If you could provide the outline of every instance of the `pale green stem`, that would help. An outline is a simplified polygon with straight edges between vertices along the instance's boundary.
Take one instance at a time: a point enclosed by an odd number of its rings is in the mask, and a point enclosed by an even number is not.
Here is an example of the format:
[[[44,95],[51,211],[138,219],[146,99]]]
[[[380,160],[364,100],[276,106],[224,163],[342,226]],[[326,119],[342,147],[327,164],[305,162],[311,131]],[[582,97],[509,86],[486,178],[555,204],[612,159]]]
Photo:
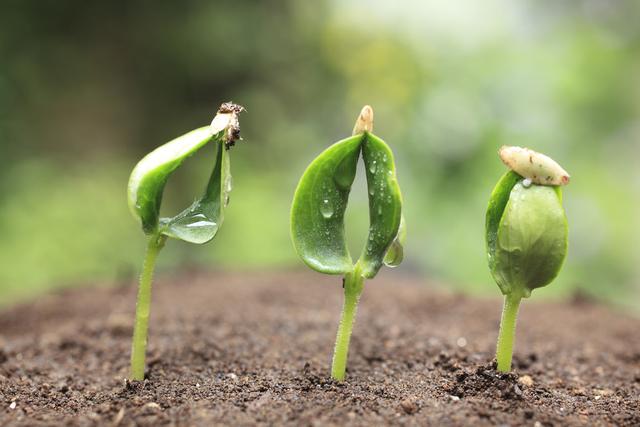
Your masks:
[[[501,372],[510,372],[511,366],[517,316],[521,297],[520,295],[506,295],[501,319],[499,336],[498,337],[496,357],[497,361],[497,370]]]
[[[132,343],[131,364],[131,380],[144,380],[145,361],[148,327],[150,311],[151,293],[152,282],[157,256],[164,245],[167,236],[159,236],[154,234],[150,237],[147,248],[139,283],[136,308],[136,313],[134,331]]]
[[[344,282],[344,302],[342,314],[337,334],[332,366],[332,378],[339,381],[344,380],[346,369],[350,339],[356,314],[358,302],[363,289],[364,279],[361,274],[361,269],[357,263],[354,271],[345,275]]]

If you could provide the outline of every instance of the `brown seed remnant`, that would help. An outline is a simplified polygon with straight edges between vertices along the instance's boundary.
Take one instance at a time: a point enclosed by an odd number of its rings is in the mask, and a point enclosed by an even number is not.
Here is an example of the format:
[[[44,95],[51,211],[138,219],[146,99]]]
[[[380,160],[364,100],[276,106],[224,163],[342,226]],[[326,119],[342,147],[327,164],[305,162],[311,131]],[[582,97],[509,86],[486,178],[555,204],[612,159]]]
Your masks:
[[[247,110],[243,106],[236,104],[232,102],[228,102],[221,104],[221,105],[218,110],[219,113],[234,113],[238,114]]]
[[[362,109],[356,121],[353,131],[353,135],[360,134],[364,132],[373,132],[373,111],[371,106],[365,105]]]
[[[218,112],[211,123],[210,128],[213,135],[225,129],[225,147],[227,150],[234,145],[237,140],[241,140],[238,114],[246,110],[240,105],[229,102],[225,102],[219,107]]]
[[[534,183],[540,185],[546,185],[559,186],[568,184],[571,176],[555,161],[546,155],[539,153],[527,148],[512,146],[502,146],[499,151],[499,155],[504,164],[515,172]]]

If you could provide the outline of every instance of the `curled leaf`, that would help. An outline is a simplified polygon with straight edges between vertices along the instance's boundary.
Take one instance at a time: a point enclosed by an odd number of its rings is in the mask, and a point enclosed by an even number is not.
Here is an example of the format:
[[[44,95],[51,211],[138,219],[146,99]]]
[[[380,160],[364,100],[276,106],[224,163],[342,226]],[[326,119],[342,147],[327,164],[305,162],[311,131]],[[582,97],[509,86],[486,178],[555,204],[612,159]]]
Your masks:
[[[359,262],[362,267],[362,276],[369,278],[374,277],[381,267],[387,251],[397,236],[401,221],[402,205],[402,198],[396,176],[393,153],[384,141],[371,133],[367,132],[365,141],[363,145],[363,157],[366,172],[369,200],[369,212],[370,222],[368,238]]]
[[[373,114],[371,107],[365,106],[357,119],[353,136],[336,143],[319,155],[305,171],[295,192],[291,214],[291,232],[295,249],[306,264],[317,271],[330,274],[347,274],[357,270],[362,277],[371,278],[375,276],[386,259],[389,265],[397,265],[402,259],[402,242],[405,236],[399,229],[401,221],[402,199],[396,177],[393,154],[384,141],[372,134]],[[367,242],[355,267],[346,245],[344,226],[344,216],[350,191],[355,177],[359,155],[362,149],[365,166],[369,198],[370,224]]]
[[[516,294],[525,297],[529,296],[533,289],[547,285],[557,276],[566,257],[567,249],[568,226],[561,200],[561,191],[559,187],[535,185],[525,186],[522,178],[513,172],[508,172],[499,182],[492,194],[487,213],[487,244],[489,265],[492,274],[503,294],[508,295]]]
[[[128,187],[128,202],[133,215],[139,219],[146,234],[153,234],[158,228],[160,209],[164,188],[169,176],[190,156],[205,145],[213,138],[209,127],[203,127],[192,131],[156,149],[143,158],[135,167],[130,177]]]
[[[493,273],[495,266],[495,255],[497,242],[498,238],[497,234],[501,218],[510,196],[512,188],[523,178],[513,171],[507,171],[500,179],[494,188],[490,197],[486,215],[486,242],[489,268]]]
[[[159,147],[147,155],[136,165],[131,174],[128,185],[128,201],[131,212],[140,222],[145,234],[163,233],[169,236],[196,243],[203,243],[213,238],[220,224],[224,202],[230,181],[228,158],[225,148],[230,147],[239,136],[237,113],[228,106],[234,104],[223,104],[210,126],[204,127],[194,130]],[[215,165],[205,193],[202,198],[174,218],[159,218],[164,188],[169,177],[184,161],[211,141],[217,142],[219,146]],[[186,230],[199,230],[192,233]]]
[[[317,271],[329,274],[346,274],[353,269],[352,260],[347,247],[344,234],[344,216],[351,187],[355,177],[357,164],[363,135],[356,135],[335,143],[318,156],[309,166],[301,178],[295,193],[291,213],[291,235],[296,250],[306,264]]]
[[[231,189],[231,181],[229,155],[223,144],[219,143],[217,149],[217,155],[216,162],[206,189],[203,196],[182,212],[171,218],[161,218],[160,223],[160,232],[170,237],[197,244],[205,244],[214,238],[224,219],[224,213]]]

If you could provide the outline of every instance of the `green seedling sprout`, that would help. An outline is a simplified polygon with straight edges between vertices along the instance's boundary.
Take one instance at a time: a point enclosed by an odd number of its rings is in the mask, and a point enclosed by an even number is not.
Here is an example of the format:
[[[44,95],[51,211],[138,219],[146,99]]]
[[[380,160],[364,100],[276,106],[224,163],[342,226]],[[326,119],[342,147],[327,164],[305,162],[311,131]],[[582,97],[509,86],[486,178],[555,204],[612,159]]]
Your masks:
[[[396,176],[393,153],[384,141],[373,134],[373,112],[370,106],[365,106],[358,118],[351,137],[336,142],[317,157],[309,166],[300,180],[294,196],[291,214],[291,235],[297,253],[309,267],[321,273],[343,275],[344,305],[336,340],[331,373],[333,378],[339,381],[344,380],[350,339],[359,299],[363,290],[364,280],[373,278],[383,265],[396,266],[402,261],[405,230],[402,218],[402,199]],[[368,240],[358,260],[354,265],[346,244],[344,226],[344,217],[350,191],[356,174],[357,164],[361,153],[364,162],[368,189],[370,222]]]
[[[212,240],[222,224],[232,185],[228,150],[240,137],[238,114],[243,111],[243,107],[230,103],[226,103],[221,105],[210,126],[198,128],[159,147],[147,155],[136,165],[131,174],[128,185],[128,201],[131,212],[140,223],[144,232],[148,237],[148,244],[139,283],[134,331],[132,343],[131,366],[131,380],[143,380],[144,376],[148,326],[150,310],[151,286],[157,255],[169,237],[197,244],[203,244]],[[217,152],[214,167],[203,195],[190,206],[174,217],[160,218],[160,210],[164,188],[169,177],[185,160],[209,143],[215,143]]]
[[[530,296],[533,289],[546,286],[558,275],[566,256],[568,244],[568,225],[562,203],[561,186],[569,183],[569,174],[549,157],[525,148],[504,146],[499,152],[500,158],[511,169],[498,182],[491,195],[486,216],[486,240],[489,268],[505,299],[497,345],[496,359],[498,372],[510,372],[517,315],[521,299]]]

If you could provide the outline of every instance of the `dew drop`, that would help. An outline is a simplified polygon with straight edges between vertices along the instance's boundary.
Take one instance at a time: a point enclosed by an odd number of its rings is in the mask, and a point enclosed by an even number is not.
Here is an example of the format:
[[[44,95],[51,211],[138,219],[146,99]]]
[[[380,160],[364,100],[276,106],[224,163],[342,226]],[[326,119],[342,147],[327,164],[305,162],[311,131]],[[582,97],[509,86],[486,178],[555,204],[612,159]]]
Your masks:
[[[373,160],[369,166],[369,169],[370,173],[375,174],[375,173],[377,169],[377,161],[375,160]]]
[[[206,243],[214,237],[218,230],[219,224],[201,213],[193,213],[177,219],[169,225],[165,234],[186,241],[198,244]]]
[[[332,205],[329,200],[330,199],[324,199],[320,207],[320,211],[322,215],[325,219],[328,219],[332,217],[334,213],[334,210]]]
[[[383,262],[386,266],[393,268],[398,266],[402,262],[403,258],[403,247],[400,243],[398,239],[396,238],[391,245],[388,250],[384,257]]]
[[[528,178],[525,178],[522,182],[523,187],[528,188],[532,185],[532,180]]]

